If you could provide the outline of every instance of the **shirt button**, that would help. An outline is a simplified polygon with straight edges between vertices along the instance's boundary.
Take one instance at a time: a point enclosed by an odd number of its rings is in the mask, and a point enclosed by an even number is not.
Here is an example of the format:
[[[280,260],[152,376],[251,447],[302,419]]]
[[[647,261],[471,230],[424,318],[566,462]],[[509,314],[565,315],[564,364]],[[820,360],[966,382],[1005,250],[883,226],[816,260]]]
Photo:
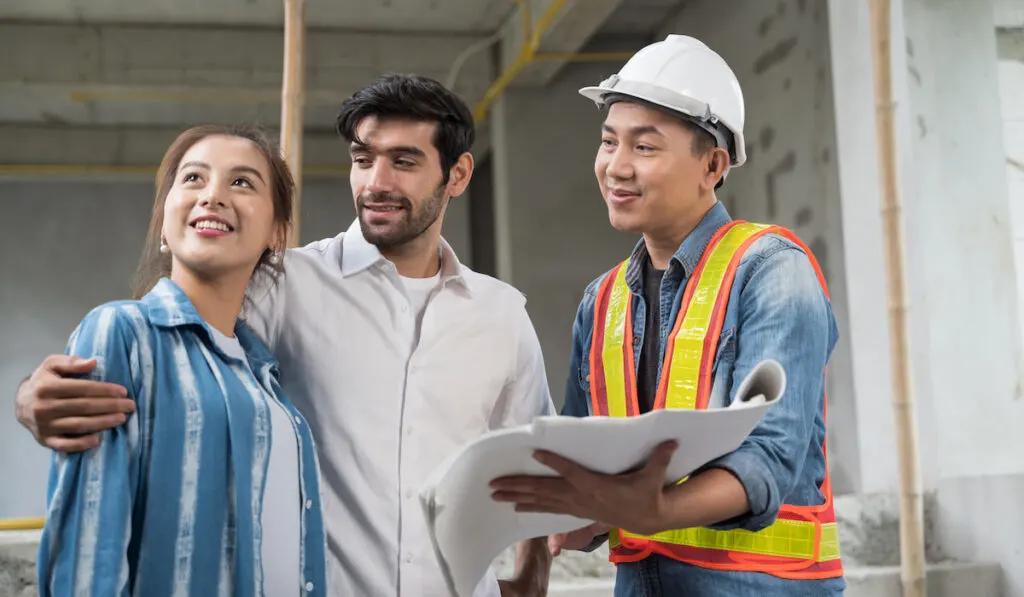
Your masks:
[[[406,497],[406,498],[411,499],[413,496],[413,491],[410,487],[410,489],[407,489],[405,493]]]
[[[313,504],[312,501],[313,500],[307,500],[305,504],[305,509],[307,509],[307,510],[311,509]]]
[[[641,338],[637,336],[636,335],[633,339],[633,345],[635,346],[639,346],[640,344]]]
[[[405,430],[405,434],[407,437],[412,435],[412,430],[411,426],[406,426]]]
[[[407,554],[405,559],[406,563],[412,564],[411,563],[413,562],[413,558],[412,554]]]
[[[314,586],[312,582],[308,582],[305,584],[305,588],[306,592],[312,592],[314,588]]]
[[[408,306],[404,304],[402,305],[401,306],[401,311],[404,313],[408,311]]]

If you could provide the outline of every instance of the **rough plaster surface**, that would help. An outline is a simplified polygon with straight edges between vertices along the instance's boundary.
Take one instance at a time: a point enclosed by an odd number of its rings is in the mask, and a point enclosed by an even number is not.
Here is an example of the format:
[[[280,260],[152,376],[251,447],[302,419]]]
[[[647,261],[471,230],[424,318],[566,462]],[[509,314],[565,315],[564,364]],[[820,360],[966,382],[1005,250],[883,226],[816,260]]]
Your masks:
[[[0,597],[33,597],[37,595],[36,586],[35,559],[39,536],[39,532],[0,532]]]

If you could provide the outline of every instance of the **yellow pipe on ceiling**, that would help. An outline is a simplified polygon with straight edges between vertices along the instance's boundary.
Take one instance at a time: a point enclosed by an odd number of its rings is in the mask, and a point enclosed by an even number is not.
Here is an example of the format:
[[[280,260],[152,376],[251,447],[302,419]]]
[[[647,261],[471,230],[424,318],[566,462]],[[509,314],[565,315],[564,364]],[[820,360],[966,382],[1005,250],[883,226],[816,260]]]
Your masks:
[[[524,18],[524,38],[523,45],[518,56],[497,78],[474,109],[474,117],[477,122],[482,121],[487,115],[490,105],[500,97],[515,78],[526,66],[537,61],[587,62],[628,60],[634,53],[630,52],[588,52],[566,53],[538,53],[537,51],[544,35],[551,26],[554,20],[565,4],[565,0],[554,0],[540,18],[535,29],[533,28],[528,6],[529,0],[515,0],[519,6]]]

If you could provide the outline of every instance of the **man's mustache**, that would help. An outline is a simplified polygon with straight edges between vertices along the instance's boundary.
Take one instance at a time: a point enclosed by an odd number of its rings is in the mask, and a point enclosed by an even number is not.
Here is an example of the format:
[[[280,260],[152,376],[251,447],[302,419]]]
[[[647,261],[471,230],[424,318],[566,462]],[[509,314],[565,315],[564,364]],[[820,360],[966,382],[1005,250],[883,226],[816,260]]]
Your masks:
[[[358,208],[365,209],[367,204],[376,204],[400,207],[411,211],[412,206],[410,201],[407,197],[397,194],[382,192],[384,193],[365,193],[360,195],[357,200]]]

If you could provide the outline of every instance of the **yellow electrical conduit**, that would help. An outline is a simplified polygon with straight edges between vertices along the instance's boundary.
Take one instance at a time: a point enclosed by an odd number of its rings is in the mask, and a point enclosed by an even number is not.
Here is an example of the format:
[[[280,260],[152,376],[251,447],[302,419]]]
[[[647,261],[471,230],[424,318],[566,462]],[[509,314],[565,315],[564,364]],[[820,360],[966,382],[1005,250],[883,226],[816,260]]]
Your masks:
[[[537,61],[608,61],[627,60],[632,56],[633,52],[554,53],[538,53],[537,51],[547,30],[552,26],[555,18],[565,5],[566,0],[553,0],[546,10],[540,17],[534,29],[529,9],[529,0],[516,0],[524,19],[524,38],[523,45],[518,56],[497,78],[474,109],[475,121],[480,122],[485,118],[492,103],[498,99],[521,71],[530,64]]]
[[[498,77],[475,108],[474,115],[478,123],[485,117],[490,106],[507,88],[523,68],[536,61],[606,61],[627,60],[633,53],[604,52],[600,53],[537,53],[542,37],[564,5],[566,0],[554,0],[538,21],[537,28],[533,28],[527,0],[515,0],[520,7],[524,21],[524,45],[517,59]],[[140,166],[88,166],[66,165],[0,165],[0,175],[7,174],[139,174],[154,175],[156,167]],[[46,518],[20,518],[0,520],[0,531],[36,530],[43,527]],[[317,176],[348,175],[349,167],[312,167],[303,169],[303,176]]]
[[[9,531],[25,531],[42,529],[46,519],[40,516],[35,518],[26,518],[0,519],[0,532]]]

